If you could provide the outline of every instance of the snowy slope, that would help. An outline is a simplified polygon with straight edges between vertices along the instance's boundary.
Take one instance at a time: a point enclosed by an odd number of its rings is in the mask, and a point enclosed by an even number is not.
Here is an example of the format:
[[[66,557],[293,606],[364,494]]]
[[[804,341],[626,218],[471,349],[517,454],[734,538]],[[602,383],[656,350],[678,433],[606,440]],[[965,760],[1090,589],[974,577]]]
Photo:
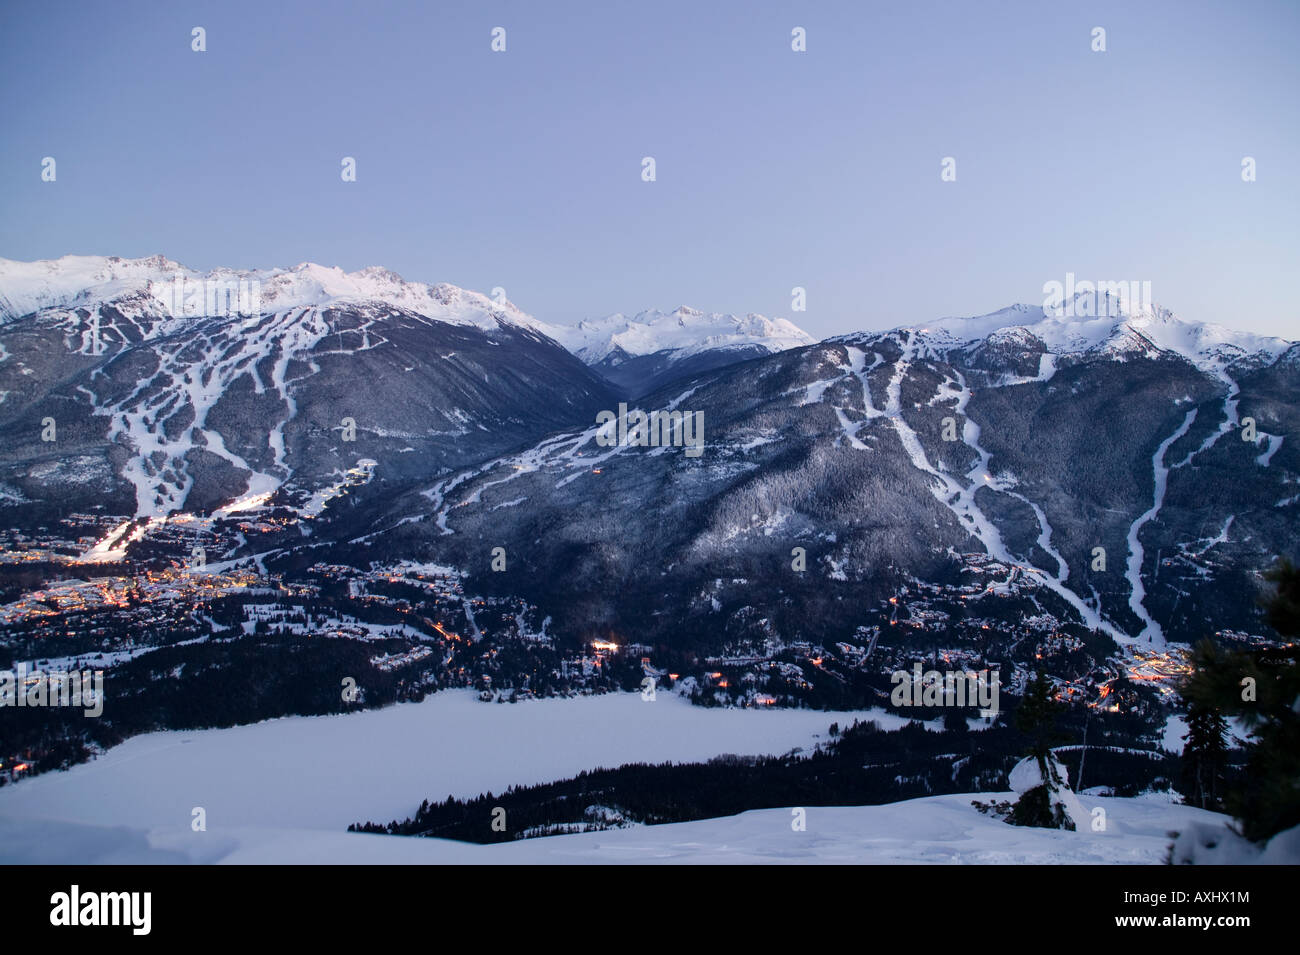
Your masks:
[[[1291,546],[1297,464],[1289,434],[1297,427],[1297,371],[1285,342],[1178,320],[1153,310],[1124,320],[1065,319],[1022,305],[982,318],[942,320],[924,328],[849,335],[712,370],[637,396],[629,406],[646,412],[697,408],[705,414],[707,476],[669,447],[601,446],[594,424],[549,436],[533,447],[446,477],[398,507],[381,528],[418,513],[428,518],[417,529],[447,562],[472,560],[475,541],[490,533],[546,569],[547,586],[573,594],[612,593],[611,612],[627,612],[630,626],[650,627],[668,592],[686,601],[698,618],[664,624],[663,639],[679,639],[687,626],[706,639],[726,626],[745,627],[745,614],[783,613],[768,581],[751,582],[753,566],[774,566],[795,538],[825,536],[831,580],[861,582],[882,592],[843,595],[867,603],[889,596],[884,569],[898,566],[927,581],[946,571],[935,555],[981,552],[1026,573],[1019,586],[1042,592],[1063,616],[1121,641],[1156,644],[1192,638],[1207,626],[1241,627],[1257,613],[1242,580]],[[669,572],[640,590],[567,569],[574,548],[585,549],[599,568],[651,565]],[[745,582],[728,590],[731,620],[720,628],[707,602],[689,603],[702,584],[720,577]],[[605,515],[635,511],[657,519],[604,525]],[[1258,442],[1243,442],[1237,430],[1248,415],[1257,419]],[[539,540],[533,521],[566,527],[565,534]],[[599,514],[588,512],[593,495],[603,502]],[[1093,565],[1100,545],[1110,563]],[[496,509],[507,500],[527,507]]]
[[[73,256],[29,264],[0,259],[0,430],[7,453],[0,456],[1,481],[33,500],[110,502],[114,513],[159,518],[186,508],[207,511],[243,498],[265,500],[292,478],[307,495],[329,487],[361,458],[378,462],[382,480],[479,457],[593,414],[611,398],[604,382],[556,343],[527,326],[516,307],[449,285],[422,285],[375,267],[352,273],[305,263],[292,269],[198,272],[161,257],[136,260]],[[62,442],[52,464],[50,447],[23,440],[33,413],[57,401],[60,433],[77,435],[79,443]],[[339,440],[345,419],[357,422],[357,432]]]
[[[1106,810],[1107,829],[1103,832],[1017,828],[974,810],[971,800],[1009,799],[1013,793],[941,795],[876,806],[806,808],[806,830],[793,830],[791,809],[756,810],[729,817],[524,840],[499,845],[477,845],[436,839],[383,836],[301,828],[259,828],[210,824],[207,832],[191,833],[186,822],[155,828],[97,826],[40,820],[0,820],[0,861],[19,864],[87,863],[350,864],[1161,864],[1166,854],[1172,831],[1225,826],[1226,817],[1154,797],[1129,799],[1083,796],[1085,808]],[[1294,847],[1290,854],[1257,861],[1294,862]]]
[[[1222,825],[1224,817],[1153,796],[1128,800],[1081,794],[1084,809],[1106,808],[1106,832],[1017,829],[971,808],[971,800],[1012,799],[1013,793],[943,795],[878,806],[806,807],[807,831],[792,830],[790,809],[751,811],[732,817],[478,846],[443,840],[351,834],[343,830],[354,820],[406,817],[424,799],[450,794],[463,798],[517,784],[565,778],[585,769],[635,761],[695,761],[727,753],[780,753],[824,739],[830,717],[904,721],[890,714],[700,708],[668,693],[649,704],[638,693],[484,706],[470,691],[446,691],[424,701],[342,716],[292,717],[226,729],[162,732],[135,737],[89,763],[0,788],[0,862],[431,863],[685,862],[690,863],[1160,863],[1169,843],[1168,832],[1197,824]],[[190,830],[193,806],[206,810],[207,832]]]
[[[383,303],[436,321],[492,329],[500,320],[522,325],[552,338],[591,365],[618,351],[632,357],[670,350],[682,358],[717,348],[757,346],[772,352],[813,343],[814,338],[785,319],[703,312],[683,306],[669,312],[650,310],[629,318],[619,313],[573,326],[551,325],[528,315],[509,302],[498,303],[483,294],[444,283],[433,285],[407,281],[389,270],[374,266],[350,273],[338,269],[305,262],[293,267],[243,270],[220,268],[204,273],[160,256],[138,259],[71,255],[52,260],[23,262],[0,258],[0,324],[48,308],[92,307],[104,303],[133,301],[167,317],[211,317],[226,314],[201,294],[204,286],[237,288],[242,282],[257,287],[261,314],[360,303]],[[179,280],[181,290],[200,290],[187,299],[176,295]]]

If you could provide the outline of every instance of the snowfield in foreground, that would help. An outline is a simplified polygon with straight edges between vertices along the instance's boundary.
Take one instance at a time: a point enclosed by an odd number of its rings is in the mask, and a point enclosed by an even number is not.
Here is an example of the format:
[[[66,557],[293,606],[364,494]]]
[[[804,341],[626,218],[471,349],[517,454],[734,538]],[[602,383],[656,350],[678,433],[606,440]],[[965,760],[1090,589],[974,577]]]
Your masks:
[[[1010,799],[1014,793],[943,795],[878,806],[806,808],[806,831],[793,831],[789,809],[760,810],[717,819],[542,838],[486,847],[444,840],[297,829],[211,828],[205,833],[83,826],[56,822],[0,820],[3,861],[19,863],[423,864],[613,864],[636,863],[720,864],[1160,864],[1170,843],[1169,831],[1199,823],[1220,827],[1223,816],[1153,797],[1128,799],[1083,796],[1085,807],[1106,809],[1108,830],[1099,833],[1017,828],[974,810],[971,800]]]
[[[793,831],[791,809],[760,810],[722,818],[535,839],[493,846],[345,832],[349,822],[406,819],[423,799],[470,795],[570,777],[583,770],[629,762],[699,761],[723,754],[781,754],[825,740],[830,723],[872,718],[888,729],[907,721],[893,714],[699,708],[669,693],[650,703],[633,693],[503,704],[480,703],[472,691],[444,691],[418,703],[327,717],[291,717],[227,729],[159,732],[136,737],[87,764],[0,788],[0,862],[5,863],[724,863],[1159,863],[1165,860],[1172,830],[1220,831],[1227,818],[1153,795],[1132,800],[1080,794],[1083,812],[1106,809],[1105,832],[1020,829],[974,810],[972,800],[1014,800],[1015,793],[943,795],[878,806],[806,808],[806,831]],[[191,831],[193,808],[205,809],[207,831]]]

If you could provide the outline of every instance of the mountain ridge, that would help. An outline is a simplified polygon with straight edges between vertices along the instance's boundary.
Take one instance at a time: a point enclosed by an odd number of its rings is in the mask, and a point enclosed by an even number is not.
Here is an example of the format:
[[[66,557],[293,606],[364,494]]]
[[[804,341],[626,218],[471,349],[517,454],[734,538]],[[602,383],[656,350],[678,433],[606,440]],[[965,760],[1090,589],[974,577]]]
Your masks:
[[[1155,644],[1236,610],[1266,556],[1287,552],[1297,502],[1300,346],[1184,320],[1157,306],[1118,315],[1078,296],[1070,319],[1024,304],[985,315],[843,336],[694,369],[686,362],[718,355],[716,347],[641,374],[641,384],[669,377],[633,402],[645,408],[705,413],[704,455],[694,460],[668,448],[602,447],[593,422],[620,400],[594,368],[530,324],[499,318],[480,297],[441,295],[484,322],[442,323],[388,302],[347,296],[402,288],[392,272],[297,269],[279,295],[294,307],[254,317],[181,319],[159,308],[150,327],[140,277],[170,267],[156,259],[113,264],[98,280],[116,304],[74,290],[56,305],[0,326],[0,496],[36,521],[50,509],[108,504],[110,512],[140,517],[261,505],[312,510],[299,502],[349,486],[349,513],[317,524],[312,544],[386,558],[396,554],[469,567],[489,535],[515,555],[500,582],[582,617],[651,630],[645,607],[678,606],[698,634],[713,634],[718,604],[730,638],[758,640],[769,626],[830,632],[852,599],[859,614],[909,581],[944,581],[972,572],[971,552],[1022,575],[1002,586],[1095,630]],[[816,585],[791,577],[773,598],[772,576],[798,541],[822,572]],[[654,319],[678,329],[716,327],[717,318],[681,308]],[[58,415],[59,443],[42,443],[40,423],[52,410]],[[1091,570],[1096,546],[1111,553],[1111,570]],[[105,352],[95,353],[86,326],[93,313]],[[659,517],[643,525],[623,516],[644,511]]]
[[[632,359],[670,352],[674,363],[710,350],[749,350],[748,357],[814,344],[819,341],[785,318],[703,311],[683,304],[670,311],[651,308],[630,316],[620,312],[566,326],[537,319],[511,302],[448,283],[412,282],[379,265],[351,272],[307,262],[287,268],[193,270],[161,255],[138,258],[69,255],[29,262],[0,258],[0,325],[51,308],[77,308],[131,300],[154,307],[170,318],[217,317],[236,311],[237,297],[229,308],[210,309],[215,297],[201,294],[206,285],[259,283],[258,311],[273,313],[298,308],[379,302],[436,321],[492,329],[503,320],[546,335],[591,366],[612,367]],[[994,336],[1005,341],[1018,332],[1031,336],[1048,354],[1080,354],[1106,347],[1126,334],[1205,365],[1263,355],[1275,359],[1298,342],[1236,329],[1222,324],[1184,320],[1154,302],[1133,307],[1104,292],[1080,292],[1062,309],[1019,303],[980,315],[947,317],[880,330],[860,329],[825,338],[829,341],[886,331],[912,331],[937,352],[970,345]]]

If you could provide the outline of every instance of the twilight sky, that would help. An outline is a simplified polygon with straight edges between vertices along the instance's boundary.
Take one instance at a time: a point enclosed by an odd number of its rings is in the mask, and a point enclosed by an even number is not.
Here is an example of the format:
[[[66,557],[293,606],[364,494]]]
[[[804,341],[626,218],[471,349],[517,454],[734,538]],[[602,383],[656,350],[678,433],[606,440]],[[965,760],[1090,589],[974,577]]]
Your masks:
[[[24,261],[73,253],[133,257],[162,253],[189,266],[384,265],[412,280],[445,281],[485,292],[498,285],[523,309],[551,322],[680,305],[788,317],[818,337],[1043,301],[1044,282],[1150,280],[1154,299],[1184,317],[1300,339],[1295,290],[1300,258],[1300,3],[1286,2],[999,3],[731,2],[583,3],[542,0],[470,3],[8,2],[0,10],[0,256]],[[791,312],[792,287],[807,288],[807,312]],[[341,159],[356,158],[357,182],[341,181]],[[956,182],[940,181],[943,157],[956,158]],[[793,27],[806,28],[807,52],[791,51]],[[206,29],[206,53],[190,50],[193,27]],[[642,182],[642,157],[655,157],[657,181]],[[1242,182],[1242,158],[1256,159],[1257,182]],[[1092,52],[1092,29],[1105,27],[1107,51]],[[495,26],[506,28],[506,52],[490,50]],[[57,160],[57,181],[41,181],[45,156]]]

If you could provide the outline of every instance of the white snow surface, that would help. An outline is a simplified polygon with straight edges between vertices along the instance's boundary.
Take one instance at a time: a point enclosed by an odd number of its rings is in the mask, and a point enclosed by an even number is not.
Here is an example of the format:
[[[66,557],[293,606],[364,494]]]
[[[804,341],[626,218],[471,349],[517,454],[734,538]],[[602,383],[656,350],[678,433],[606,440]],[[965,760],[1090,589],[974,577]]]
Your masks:
[[[435,321],[494,330],[501,321],[546,335],[591,365],[618,348],[633,357],[669,350],[675,360],[708,350],[756,345],[775,352],[816,342],[814,338],[784,318],[703,312],[683,305],[669,312],[648,309],[632,317],[616,314],[570,326],[550,324],[530,316],[511,303],[452,285],[411,282],[380,266],[354,272],[305,262],[290,268],[193,270],[160,255],[140,259],[69,255],[57,259],[24,262],[0,258],[0,324],[46,309],[90,308],[109,303],[147,309],[150,314],[179,318],[221,317],[227,314],[225,300],[200,294],[178,299],[175,288],[202,289],[206,283],[226,288],[249,282],[258,288],[259,313],[269,314],[357,303],[383,303]]]
[[[1051,356],[1102,352],[1121,359],[1127,355],[1165,351],[1181,356],[1207,371],[1217,371],[1223,363],[1248,356],[1275,359],[1294,344],[1283,339],[1230,329],[1223,325],[1182,320],[1171,311],[1154,304],[1126,311],[1100,295],[1077,294],[1070,315],[1058,316],[1045,306],[1017,304],[981,316],[941,318],[910,329],[919,333],[921,340],[939,352],[970,345],[993,336],[1002,341],[1017,339],[1032,345],[1031,335]],[[1055,367],[1054,361],[1040,370],[1039,380],[1049,377]]]
[[[205,309],[214,304],[201,295],[180,312],[172,291],[178,277],[189,283],[257,282],[263,314],[360,302],[384,303],[436,321],[493,329],[502,321],[531,329],[551,338],[589,364],[598,362],[619,348],[630,357],[671,351],[675,360],[711,349],[757,345],[773,352],[815,343],[815,339],[786,318],[704,312],[684,305],[667,312],[653,308],[630,317],[620,313],[567,326],[539,321],[510,303],[452,285],[411,282],[377,265],[352,272],[307,262],[288,268],[193,270],[160,255],[144,258],[69,255],[56,259],[24,262],[0,258],[0,324],[48,308],[93,307],[100,304],[132,302],[172,317],[207,317]],[[1128,312],[1101,293],[1075,295],[1070,317],[1058,316],[1042,305],[1016,304],[981,316],[940,318],[915,329],[924,344],[939,352],[985,340],[1039,342],[1052,356],[1102,351],[1117,357],[1160,350],[1182,355],[1208,371],[1246,355],[1275,359],[1295,343],[1231,329],[1217,324],[1185,321],[1158,305],[1135,305]],[[1047,380],[1055,370],[1055,359],[1046,359],[1035,380]]]
[[[1082,795],[1079,813],[1106,808],[1106,832],[1021,829],[973,809],[971,801],[1013,800],[1015,793],[955,794],[863,807],[805,807],[806,831],[792,830],[790,807],[664,826],[642,826],[481,846],[443,840],[346,833],[348,822],[407,818],[422,800],[502,791],[508,786],[570,777],[581,770],[633,761],[698,761],[725,753],[782,753],[826,739],[828,721],[870,717],[888,725],[888,714],[698,708],[668,693],[649,704],[636,693],[509,704],[482,704],[471,691],[446,691],[424,701],[340,716],[291,717],[227,729],[159,732],[133,738],[89,763],[0,788],[0,863],[184,863],[266,864],[593,863],[795,864],[828,863],[1019,864],[1159,864],[1167,851],[1170,831],[1224,827],[1224,817],[1154,795],[1130,799]],[[194,806],[205,809],[207,831],[191,830]]]
[[[384,864],[1161,864],[1171,841],[1168,832],[1195,828],[1224,829],[1225,817],[1155,797],[1123,798],[1085,797],[1087,808],[1105,808],[1108,828],[1103,832],[1018,828],[973,809],[971,802],[1010,799],[1013,793],[967,794],[928,797],[878,806],[806,807],[806,830],[793,830],[791,808],[750,811],[729,817],[524,840],[488,846],[443,840],[289,828],[252,827],[222,823],[209,812],[207,832],[191,832],[187,808],[177,807],[185,818],[153,829],[0,818],[0,860],[9,863],[57,863]]]
[[[495,329],[499,319],[523,325],[527,316],[510,303],[499,304],[484,295],[444,283],[433,285],[405,281],[401,276],[377,266],[350,273],[306,262],[290,268],[240,270],[220,268],[204,273],[159,256],[139,259],[69,255],[58,259],[28,262],[0,259],[0,323],[48,308],[88,307],[131,299],[150,306],[150,311],[176,317],[219,317],[226,314],[224,302],[209,301],[201,294],[192,299],[189,308],[173,294],[178,277],[185,285],[211,283],[235,287],[241,282],[256,283],[262,314],[362,302],[381,302],[439,322]],[[222,310],[208,315],[211,306]]]
[[[703,709],[667,693],[650,704],[634,693],[510,704],[482,704],[471,691],[445,691],[424,701],[339,716],[291,717],[220,730],[157,732],[133,738],[89,763],[0,788],[0,863],[430,864],[694,863],[1157,864],[1163,860],[1172,830],[1224,826],[1226,818],[1155,795],[1129,799],[1082,795],[1080,813],[1106,808],[1106,832],[1021,829],[975,810],[970,802],[1014,799],[1014,793],[955,794],[863,807],[806,807],[806,832],[792,830],[790,807],[664,826],[643,826],[482,846],[441,840],[346,833],[349,822],[407,818],[424,798],[468,797],[508,787],[569,777],[584,769],[635,761],[698,761],[725,753],[782,753],[826,739],[828,722],[870,717],[888,726],[889,714],[778,710]],[[194,806],[205,809],[207,831],[191,831]]]
[[[192,807],[205,807],[211,825],[343,830],[352,822],[408,818],[423,799],[461,798],[574,776],[583,770],[632,762],[702,761],[724,754],[784,754],[797,747],[809,750],[827,735],[830,722],[874,719],[886,728],[907,721],[882,711],[831,713],[809,710],[697,708],[676,695],[660,693],[654,702],[643,701],[639,692],[497,704],[482,703],[471,690],[440,691],[421,702],[324,717],[290,717],[223,729],[157,732],[133,737],[90,762],[0,788],[0,817],[144,828],[188,826]]]
[[[1300,862],[1300,826],[1279,832],[1262,845],[1253,844],[1224,825],[1200,822],[1180,832],[1173,849],[1173,865],[1241,865],[1254,864],[1277,865],[1295,865]]]
[[[588,364],[597,363],[619,348],[631,358],[671,350],[674,361],[711,349],[758,345],[772,353],[815,343],[814,338],[784,318],[769,318],[753,313],[743,316],[719,313],[708,313],[681,305],[672,311],[648,310],[631,317],[618,313],[601,318],[581,321],[575,326],[558,326],[532,320],[530,326],[557,341]]]

